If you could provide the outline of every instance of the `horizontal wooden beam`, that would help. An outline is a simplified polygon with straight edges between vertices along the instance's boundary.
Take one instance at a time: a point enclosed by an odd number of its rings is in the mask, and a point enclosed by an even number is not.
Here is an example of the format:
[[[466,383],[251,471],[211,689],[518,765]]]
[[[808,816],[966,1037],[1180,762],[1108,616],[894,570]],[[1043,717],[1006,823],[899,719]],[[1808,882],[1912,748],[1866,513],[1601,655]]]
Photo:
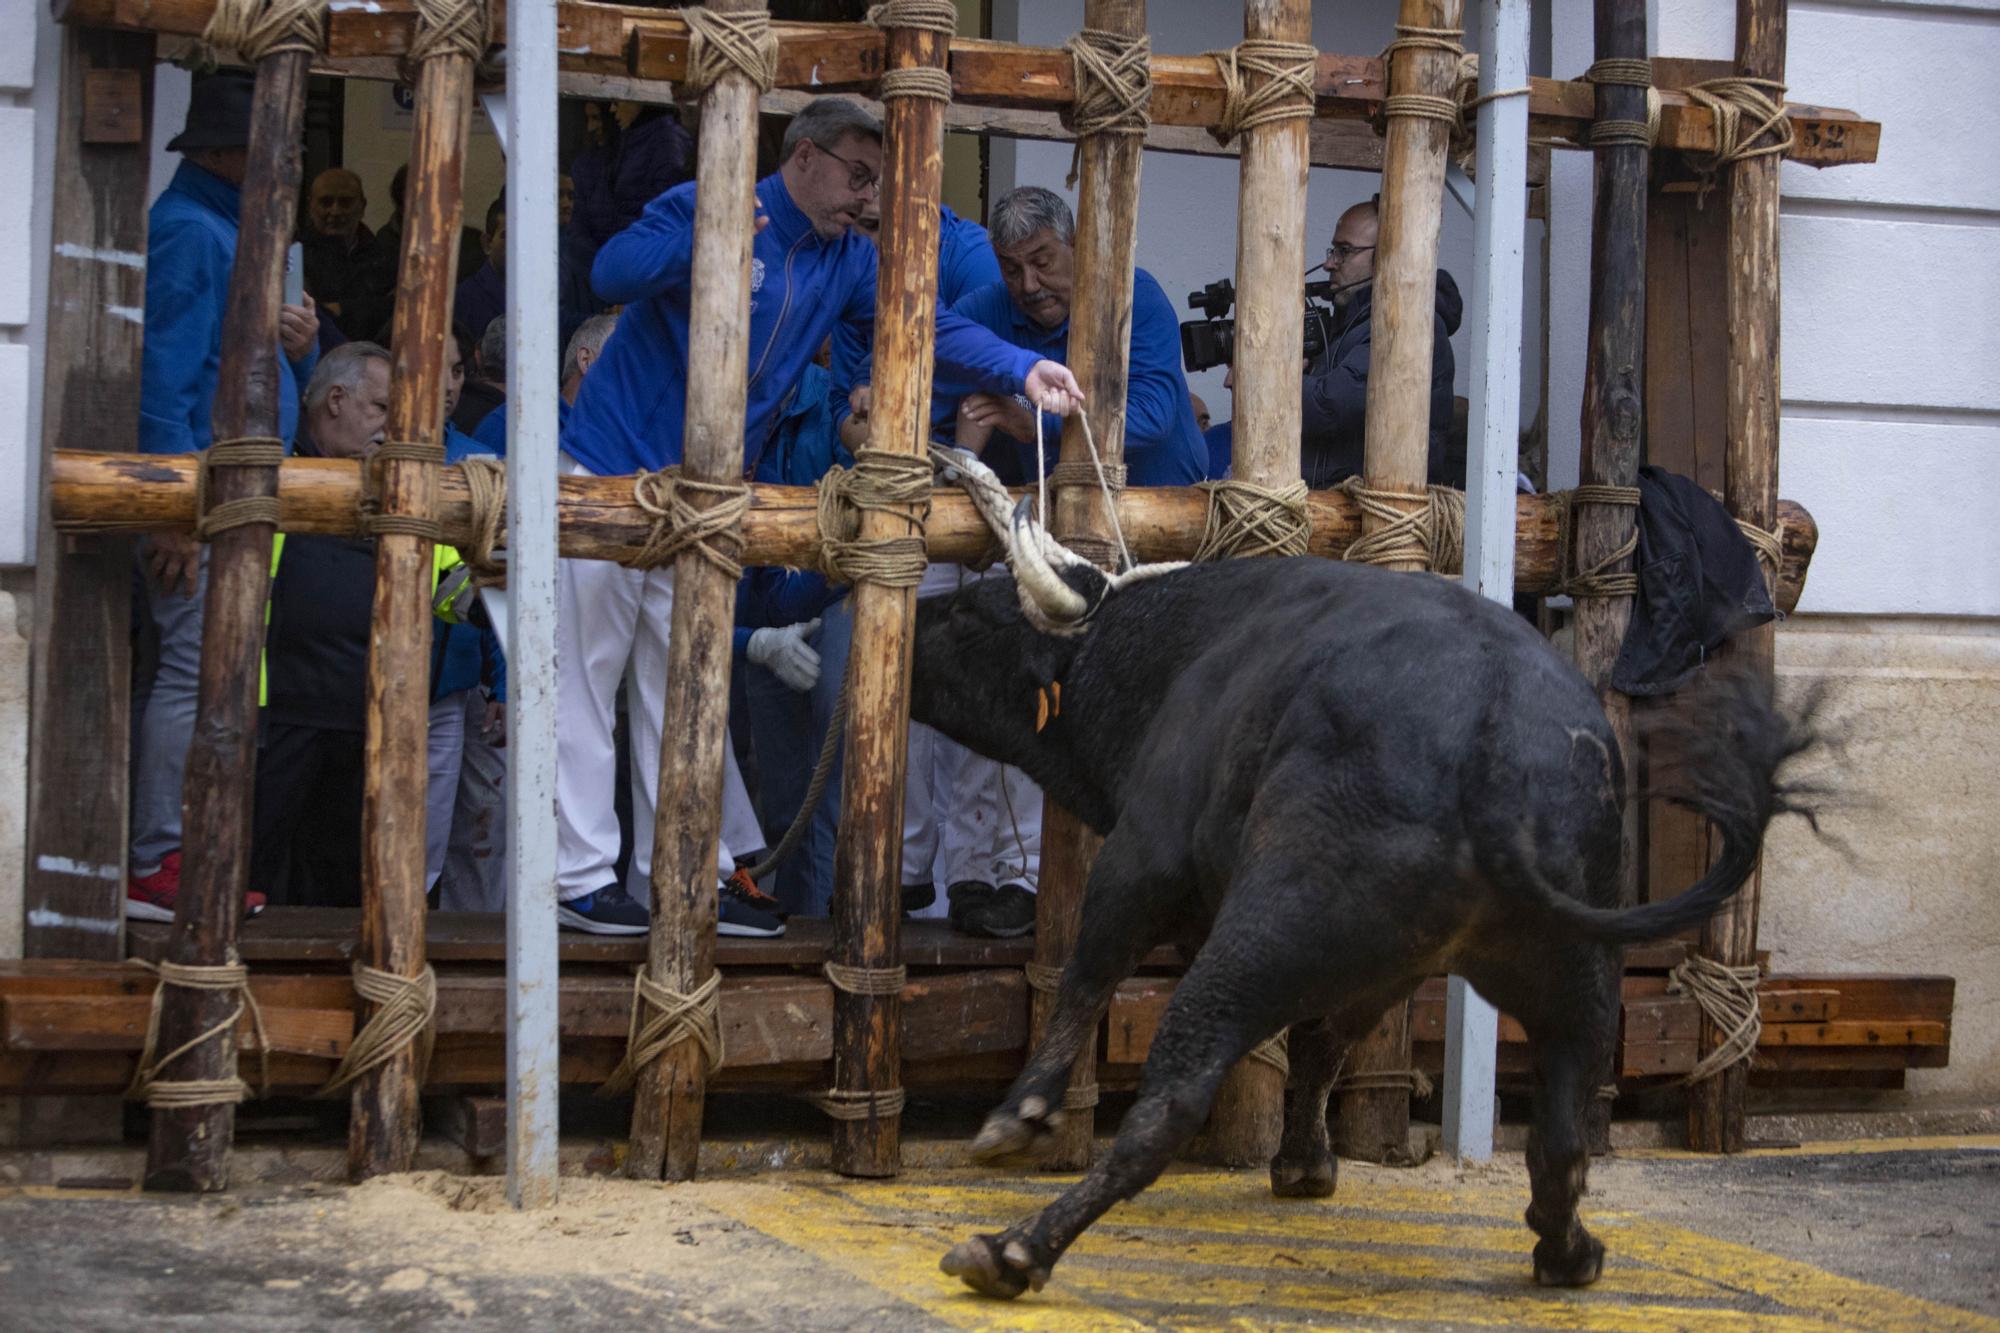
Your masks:
[[[565,74],[596,75],[623,81],[596,94],[659,102],[673,101],[672,85],[687,74],[688,29],[673,11],[564,0],[558,6],[560,62]],[[956,105],[1019,110],[1056,110],[1072,105],[1076,90],[1068,52],[972,38],[954,38],[949,63]],[[884,68],[883,33],[860,24],[775,23],[780,53],[776,86],[818,92],[868,92]],[[396,58],[406,53],[416,27],[415,0],[331,0],[324,71],[353,77],[394,78]],[[1214,60],[1202,55],[1159,55],[1152,59],[1154,125],[1204,130],[1221,119],[1223,88]],[[1799,103],[1786,106],[1795,132],[1788,158],[1818,166],[1875,161],[1881,127],[1851,111]],[[213,12],[216,0],[56,0],[56,17],[66,23],[150,31],[165,36],[199,37]],[[1321,54],[1315,72],[1316,111],[1320,117],[1364,123],[1378,121],[1387,92],[1384,64],[1374,57]],[[1530,134],[1575,147],[1594,113],[1594,86],[1585,81],[1531,79]],[[1662,88],[1659,148],[1712,152],[1714,116],[1673,88]],[[494,43],[504,43],[504,8],[494,7]],[[1014,133],[996,122],[990,132]],[[563,91],[589,96],[572,84]]]
[[[65,532],[118,532],[192,528],[196,456],[118,455],[58,450],[51,465],[50,504],[54,523]],[[560,479],[561,552],[568,557],[630,559],[645,545],[651,522],[633,499],[631,478],[571,476]],[[351,536],[356,531],[360,484],[359,463],[297,457],[284,463],[280,488],[281,528],[288,532]],[[1120,496],[1119,518],[1134,557],[1143,561],[1183,559],[1192,554],[1206,526],[1207,495],[1192,487],[1129,489]],[[818,549],[816,492],[812,488],[756,485],[743,529],[745,564],[802,567],[813,565]],[[1556,586],[1558,515],[1549,496],[1518,497],[1516,586],[1526,592],[1549,592]],[[967,498],[948,489],[935,494],[926,534],[933,560],[971,563],[989,552],[991,535]],[[1352,500],[1337,491],[1314,491],[1310,497],[1311,553],[1335,558],[1360,536],[1360,515]],[[1817,528],[1803,507],[1783,502],[1784,551],[1777,597],[1782,611],[1796,606],[1817,538]],[[441,469],[437,507],[447,543],[464,544],[472,532],[470,497],[461,468]]]

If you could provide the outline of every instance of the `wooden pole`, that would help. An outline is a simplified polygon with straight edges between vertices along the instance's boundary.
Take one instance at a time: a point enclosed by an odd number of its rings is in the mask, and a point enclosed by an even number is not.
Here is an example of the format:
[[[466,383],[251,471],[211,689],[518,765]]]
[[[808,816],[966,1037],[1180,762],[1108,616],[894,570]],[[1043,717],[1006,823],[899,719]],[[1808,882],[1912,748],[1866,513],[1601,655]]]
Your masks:
[[[655,981],[681,994],[692,994],[714,973],[718,864],[735,582],[697,551],[688,550],[676,558],[651,873],[652,917],[647,969]],[[703,94],[690,304],[690,346],[682,468],[691,481],[740,483],[747,390],[750,271],[754,235],[757,90],[749,75],[733,70],[720,76]],[[635,1179],[692,1179],[696,1172],[707,1067],[700,1042],[679,1041],[644,1068],[637,1083],[626,1175]],[[755,0],[728,0],[713,7],[721,14],[745,13],[760,8]],[[713,503],[696,493],[694,505]]]
[[[360,963],[403,977],[420,977],[426,968],[425,825],[433,542],[425,536],[386,530],[379,535],[367,680]],[[418,74],[412,152],[405,201],[405,223],[393,337],[387,440],[436,445],[442,440],[443,340],[449,336],[460,223],[463,164],[473,90],[473,61],[455,52],[425,59]],[[411,1042],[358,1078],[353,1087],[348,1163],[354,1178],[410,1169],[420,1135],[418,1048]],[[434,515],[438,466],[413,459],[378,459],[380,515],[425,519]],[[365,1023],[376,1007],[363,1002],[358,1017]]]
[[[1096,132],[1081,138],[1074,258],[1075,282],[1067,343],[1067,362],[1084,392],[1099,456],[1108,469],[1123,463],[1130,331],[1137,235],[1137,208],[1144,140],[1134,133]],[[1087,876],[1101,841],[1074,815],[1052,800],[1045,800],[1036,910],[1035,963],[1059,969],[1076,947]],[[1114,519],[1102,491],[1094,486],[1062,486],[1052,498],[1052,532],[1108,568],[1116,561]],[[1056,1170],[1080,1170],[1090,1164],[1094,1134],[1094,1110],[1081,1095],[1068,1105],[1043,1165]],[[1146,35],[1146,0],[1088,0],[1083,26],[1129,39]],[[1061,459],[1088,467],[1090,456],[1080,417],[1071,417],[1063,431]],[[1098,1046],[1094,1035],[1072,1069],[1071,1090],[1096,1089]],[[1039,1045],[1055,1010],[1055,994],[1035,989],[1031,1008],[1031,1046]]]
[[[900,860],[915,590],[864,581],[850,593],[854,623],[847,678],[850,695],[832,914],[836,959],[850,968],[895,968],[900,958]],[[875,388],[871,448],[925,456],[933,371],[944,101],[904,96],[886,99],[877,303],[872,380]],[[900,996],[835,992],[834,1091],[839,1096],[887,1092],[901,1085]],[[900,1111],[871,1101],[866,1118],[834,1120],[831,1164],[845,1175],[888,1176],[900,1169]],[[887,71],[944,68],[950,38],[928,29],[891,28],[887,40]],[[871,541],[907,536],[911,526],[899,515],[871,510],[861,516],[860,540]]]
[[[1234,363],[1236,430],[1232,478],[1266,487],[1282,487],[1300,480],[1300,368],[1303,363],[1305,222],[1308,170],[1308,121],[1287,119],[1250,127],[1242,134],[1237,251],[1237,353]],[[1225,1076],[1210,1114],[1203,1155],[1231,1166],[1265,1165],[1276,1152],[1282,1133],[1285,1075],[1269,1060],[1247,1057]],[[1311,43],[1312,24],[1310,0],[1245,0],[1245,39]],[[1253,73],[1245,79],[1251,91],[1268,80]]]
[[[1776,524],[1780,394],[1779,157],[1767,154],[1736,162],[1730,170],[1726,303],[1728,336],[1728,428],[1724,504],[1737,519],[1768,529]],[[1689,1146],[1697,1151],[1736,1152],[1743,1149],[1747,1064],[1738,1063],[1691,1088],[1688,1113]],[[1745,77],[1784,79],[1787,9],[1784,0],[1737,0],[1737,66]],[[1704,926],[1700,951],[1727,966],[1746,966],[1755,958],[1761,867],[1734,898]],[[1769,679],[1773,672],[1775,627],[1768,624],[1736,635],[1725,650],[1726,657]],[[1704,1015],[1697,1048],[1703,1056],[1721,1044],[1724,1034]]]
[[[183,871],[166,958],[175,963],[211,967],[236,961],[236,938],[248,879],[262,653],[271,571],[272,523],[222,528],[210,543],[196,718],[183,787]],[[212,420],[215,441],[279,434],[281,382],[276,350],[287,248],[294,228],[301,173],[300,135],[311,52],[281,50],[258,61],[234,267],[230,279]],[[211,1192],[226,1188],[235,1105],[223,1103],[153,1111],[146,1178],[147,1188]],[[219,1025],[242,1001],[237,993],[166,986],[162,990],[158,1049],[173,1051]],[[216,467],[208,478],[208,506],[277,494],[279,468],[264,465]],[[165,1072],[172,1079],[225,1080],[237,1075],[235,1031],[199,1043]]]
[[[1373,349],[1366,399],[1364,483],[1370,489],[1411,495],[1410,500],[1391,502],[1406,510],[1420,508],[1427,477],[1438,238],[1451,127],[1439,119],[1399,115],[1388,119],[1371,317]],[[1407,1151],[1409,1091],[1396,1086],[1348,1090],[1340,1095],[1335,1141],[1341,1155],[1376,1161],[1399,1159]],[[1352,1047],[1345,1066],[1349,1074],[1378,1074],[1412,1067],[1406,1001],[1388,1012],[1370,1035]],[[1389,85],[1392,93],[1450,97],[1457,59],[1445,50],[1404,47],[1389,56]],[[1400,28],[1460,29],[1464,0],[1400,0],[1397,23]],[[1427,563],[1422,557],[1389,562],[1390,568],[1421,569]],[[1364,514],[1363,532],[1378,531],[1387,521]]]

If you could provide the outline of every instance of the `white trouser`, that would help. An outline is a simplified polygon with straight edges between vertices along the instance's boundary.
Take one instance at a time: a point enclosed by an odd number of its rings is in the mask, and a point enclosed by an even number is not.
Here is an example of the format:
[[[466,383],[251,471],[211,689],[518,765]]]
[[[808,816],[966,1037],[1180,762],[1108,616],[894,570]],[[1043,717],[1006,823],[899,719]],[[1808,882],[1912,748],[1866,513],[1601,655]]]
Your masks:
[[[613,734],[615,698],[621,678],[627,680],[631,751],[633,843],[627,889],[640,902],[650,902],[650,873],[673,594],[671,567],[640,571],[603,561],[567,559],[558,562],[558,899],[568,901],[608,886],[619,848],[619,827],[614,807],[615,753]],[[735,869],[734,852],[755,852],[764,842],[731,746],[726,741],[718,870],[724,877]],[[582,471],[566,459],[569,472]]]
[[[426,799],[426,893],[436,886],[443,871],[452,831],[464,749],[467,699],[478,691],[466,690],[446,694],[430,704],[428,730],[428,775]]]

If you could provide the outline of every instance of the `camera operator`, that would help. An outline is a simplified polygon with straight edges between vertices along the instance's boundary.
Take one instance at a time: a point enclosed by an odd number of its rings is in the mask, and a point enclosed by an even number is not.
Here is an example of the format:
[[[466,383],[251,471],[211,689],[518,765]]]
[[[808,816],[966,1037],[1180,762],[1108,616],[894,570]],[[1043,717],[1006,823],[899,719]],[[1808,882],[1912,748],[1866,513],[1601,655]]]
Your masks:
[[[1307,363],[1302,386],[1302,463],[1305,480],[1314,488],[1329,487],[1363,470],[1364,423],[1372,338],[1372,283],[1379,217],[1375,200],[1350,207],[1339,219],[1325,259],[1336,308],[1327,350]],[[1464,306],[1453,278],[1440,268],[1437,278],[1429,423],[1429,483],[1464,487],[1466,463],[1462,451],[1449,444],[1453,412],[1454,357],[1448,338],[1458,328]]]

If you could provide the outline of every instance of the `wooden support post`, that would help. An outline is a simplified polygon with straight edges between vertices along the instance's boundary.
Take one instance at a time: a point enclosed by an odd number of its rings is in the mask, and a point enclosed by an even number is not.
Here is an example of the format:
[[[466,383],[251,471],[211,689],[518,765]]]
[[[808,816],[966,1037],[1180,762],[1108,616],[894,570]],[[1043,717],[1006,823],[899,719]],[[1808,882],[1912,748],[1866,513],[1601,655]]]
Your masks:
[[[854,625],[847,675],[849,703],[832,918],[837,962],[854,968],[889,969],[900,961],[900,861],[915,590],[865,581],[850,593]],[[870,448],[920,456],[926,452],[933,371],[944,102],[923,96],[886,98]],[[886,1093],[901,1086],[900,996],[835,993],[834,1093]],[[891,1176],[900,1166],[900,1110],[870,1101],[866,1118],[834,1120],[831,1164],[844,1175]],[[950,38],[930,29],[892,28],[887,37],[886,71],[945,68]],[[904,516],[870,509],[861,515],[860,540],[872,541],[907,536],[912,527]]]
[[[1589,342],[1580,424],[1580,479],[1586,486],[1636,487],[1644,419],[1645,265],[1646,202],[1651,152],[1645,142],[1617,141],[1596,146]],[[1638,758],[1631,699],[1609,683],[1632,614],[1632,595],[1582,595],[1575,597],[1573,660],[1597,693],[1616,740],[1619,770],[1613,777],[1626,794],[1616,894],[1622,907],[1638,903]],[[1579,504],[1573,514],[1577,571],[1601,569],[1602,576],[1629,573],[1637,568],[1636,549],[1621,558],[1618,553],[1636,540],[1637,508],[1618,505]],[[1595,0],[1595,48],[1597,59],[1644,60],[1647,48],[1645,0]],[[1601,81],[1597,85],[1597,120],[1642,126],[1647,119],[1645,87]],[[1610,1102],[1594,1096],[1586,1116],[1587,1145],[1593,1154],[1610,1152]],[[1599,1076],[1600,1086],[1616,1085],[1619,1065],[1615,1051]]]
[[[1074,269],[1076,280],[1070,315],[1066,360],[1084,392],[1099,456],[1108,469],[1123,463],[1129,344],[1143,135],[1101,131],[1081,138]],[[1037,888],[1035,962],[1059,969],[1075,949],[1088,874],[1101,840],[1054,800],[1044,805],[1042,847]],[[1096,486],[1062,486],[1054,491],[1051,520],[1053,533],[1109,568],[1115,562],[1114,515]],[[1078,1170],[1089,1165],[1094,1137],[1094,1108],[1080,1104],[1067,1106],[1052,1148],[1041,1161],[1049,1169]],[[1083,27],[1130,39],[1146,35],[1146,0],[1088,0]],[[1094,1035],[1072,1068],[1071,1090],[1097,1088],[1097,1044]],[[1088,466],[1090,456],[1080,417],[1064,424],[1062,460]],[[1031,1042],[1038,1045],[1054,1012],[1055,994],[1036,989],[1032,999]]]
[[[69,27],[63,33],[56,136],[42,429],[44,507],[37,548],[30,726],[24,950],[27,957],[121,958],[128,833],[131,541],[61,532],[53,513],[57,448],[134,448],[139,410],[142,327],[125,313],[143,307],[154,38]],[[95,71],[130,71],[140,79],[140,133],[135,143],[84,143],[84,86]]]
[[[717,872],[736,582],[695,549],[676,557],[651,872],[652,918],[647,970],[657,983],[690,996],[713,975],[717,916]],[[734,69],[718,77],[702,96],[690,301],[691,332],[682,467],[690,481],[740,483],[747,392],[750,271],[754,238],[757,89],[748,75]],[[637,1083],[626,1175],[635,1179],[689,1180],[696,1174],[707,1069],[703,1045],[683,1039],[645,1067]],[[755,11],[757,0],[728,0],[713,7],[723,15]],[[690,501],[705,508],[716,500],[696,491]]]
[[[1776,524],[1780,399],[1779,156],[1765,155],[1740,160],[1730,168],[1726,315],[1728,332],[1728,431],[1725,461],[1725,505],[1736,518],[1769,530]],[[1739,1063],[1690,1089],[1688,1117],[1689,1146],[1697,1151],[1735,1152],[1743,1149],[1747,1065]],[[1737,0],[1737,66],[1743,76],[1779,80],[1784,78],[1787,9],[1784,0]],[[1728,966],[1747,966],[1755,957],[1762,866],[1702,930],[1701,952]],[[1773,672],[1775,627],[1769,624],[1737,634],[1724,655],[1768,679]],[[1721,1044],[1724,1034],[1704,1015],[1697,1051],[1704,1056]]]
[[[1301,477],[1299,369],[1303,362],[1305,216],[1308,170],[1308,120],[1285,119],[1251,127],[1242,134],[1236,283],[1238,295],[1237,352],[1234,363],[1236,430],[1232,478],[1273,489],[1297,482]],[[1275,1154],[1282,1133],[1285,1076],[1273,1062],[1247,1057],[1225,1076],[1210,1114],[1204,1156],[1228,1166],[1262,1166]],[[1311,5],[1305,0],[1245,0],[1244,39],[1308,44],[1312,36]],[[1253,91],[1267,80],[1253,72],[1244,81]]]
[[[248,880],[261,670],[274,523],[255,523],[221,529],[210,542],[196,719],[184,781],[182,883],[166,957],[176,964],[211,967],[237,961],[236,938]],[[258,61],[235,259],[229,286],[212,419],[215,442],[278,436],[281,382],[276,348],[286,260],[301,181],[301,129],[312,53],[294,50],[272,53]],[[145,1182],[148,1188],[216,1192],[226,1187],[236,1105],[227,1103],[154,1110]],[[237,1076],[235,1030],[199,1040],[243,1001],[233,992],[164,986],[158,1044],[162,1052],[197,1043],[165,1072],[175,1079],[226,1080]],[[279,468],[274,464],[214,467],[208,480],[207,505],[277,495]]]
[[[378,537],[367,688],[361,919],[359,963],[403,977],[419,977],[426,969],[425,824],[433,541],[408,532],[384,531]],[[473,91],[473,61],[463,54],[441,52],[422,62],[415,87],[415,119],[393,335],[388,441],[434,445],[442,442],[443,340],[449,336],[460,223],[463,164]],[[420,1136],[418,1048],[413,1041],[356,1079],[352,1096],[348,1166],[355,1179],[410,1168]],[[438,466],[406,457],[377,459],[380,515],[424,519],[434,516]],[[358,1015],[366,1022],[377,1006],[364,1001]]]
[[[1438,240],[1451,126],[1438,119],[1399,114],[1388,119],[1373,292],[1373,352],[1366,398],[1364,481],[1369,490],[1407,494],[1411,499],[1391,502],[1407,510],[1422,507],[1427,474]],[[1340,1095],[1334,1145],[1342,1155],[1377,1161],[1400,1159],[1407,1151],[1410,1093],[1404,1086],[1347,1090]],[[1370,1035],[1352,1047],[1345,1066],[1348,1074],[1379,1074],[1412,1068],[1406,1001],[1388,1012]],[[1457,60],[1445,50],[1401,48],[1390,55],[1389,84],[1392,93],[1450,97]],[[1398,28],[1455,29],[1462,27],[1463,0],[1399,0]],[[1427,562],[1421,557],[1388,563],[1390,568],[1421,569]],[[1364,515],[1363,532],[1378,531],[1388,520]]]

